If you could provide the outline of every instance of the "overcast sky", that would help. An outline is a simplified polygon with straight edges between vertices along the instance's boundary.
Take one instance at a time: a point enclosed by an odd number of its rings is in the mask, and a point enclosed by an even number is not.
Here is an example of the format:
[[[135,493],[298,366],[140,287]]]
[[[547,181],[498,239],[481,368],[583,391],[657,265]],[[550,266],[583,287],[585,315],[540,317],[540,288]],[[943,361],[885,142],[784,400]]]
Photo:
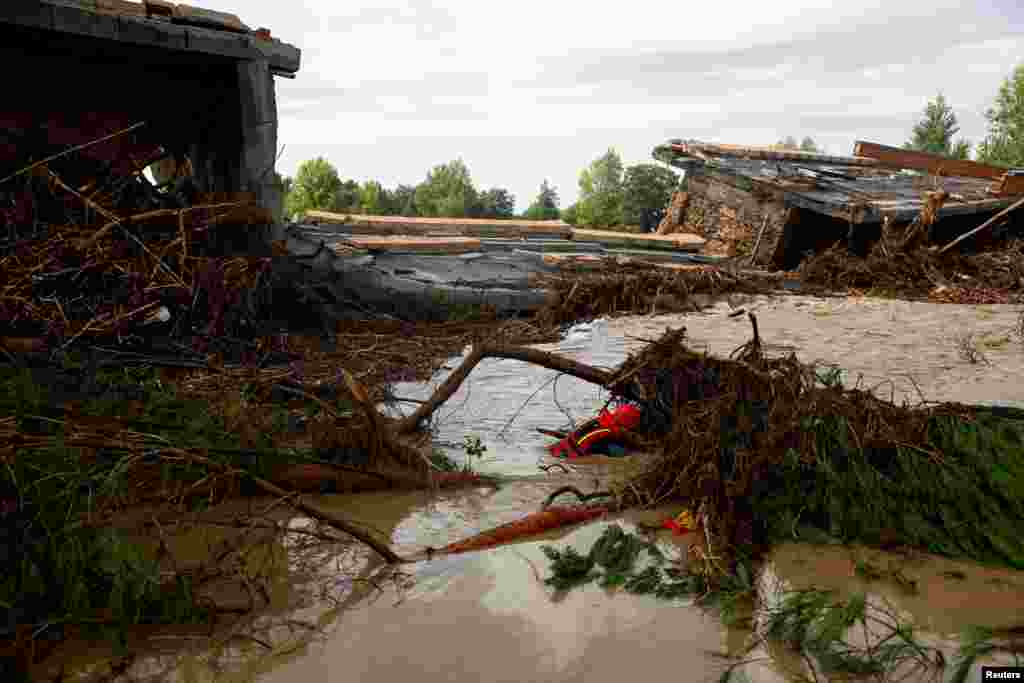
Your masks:
[[[515,194],[519,210],[528,206],[545,176],[559,189],[563,207],[576,200],[579,171],[612,145],[628,164],[651,161],[651,148],[672,137],[741,144],[770,144],[785,136],[811,136],[830,153],[850,154],[855,138],[902,145],[928,99],[941,90],[955,109],[964,135],[973,142],[985,136],[985,112],[1003,79],[1024,59],[1024,2],[1002,0],[974,5],[947,0],[885,2],[881,0],[717,2],[581,2],[521,0],[515,3],[413,1],[364,3],[359,0],[190,0],[192,4],[237,13],[250,27],[268,26],[275,37],[302,49],[302,66],[295,80],[276,79],[280,144],[286,145],[277,170],[291,176],[303,160],[321,155],[334,163],[343,178],[376,179],[388,186],[419,183],[431,167],[461,156],[479,188],[505,187]]]

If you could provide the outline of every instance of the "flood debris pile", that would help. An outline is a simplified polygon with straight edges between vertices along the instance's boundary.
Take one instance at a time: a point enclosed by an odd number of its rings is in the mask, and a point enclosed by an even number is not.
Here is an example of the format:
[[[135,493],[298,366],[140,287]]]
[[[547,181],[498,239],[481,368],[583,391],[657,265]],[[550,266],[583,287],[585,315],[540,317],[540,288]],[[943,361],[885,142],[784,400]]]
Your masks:
[[[304,396],[312,434],[289,444],[289,412],[245,407],[247,397],[227,394],[218,404],[182,395],[152,372],[130,383],[121,372],[100,373],[93,394],[62,401],[57,399],[74,368],[41,383],[30,368],[0,368],[0,552],[10,560],[0,591],[0,652],[14,669],[0,669],[5,681],[32,668],[65,638],[84,635],[117,642],[129,627],[141,624],[211,622],[225,614],[257,610],[267,605],[268,576],[253,573],[241,559],[269,535],[279,537],[300,532],[267,521],[266,510],[285,507],[317,522],[320,541],[346,543],[356,538],[390,562],[402,561],[375,533],[298,496],[296,492],[401,489],[482,484],[484,478],[463,471],[443,471],[443,463],[429,459],[428,433],[398,440],[374,409],[364,389],[343,371],[344,395]],[[228,524],[237,538],[208,562],[183,561],[168,549],[183,530]],[[243,507],[227,522],[216,506],[230,497],[270,496],[273,502]],[[222,602],[222,596],[254,591],[249,602]]]
[[[153,548],[143,552],[131,536],[146,530],[121,528],[120,522],[142,509],[161,515],[169,537],[177,519],[235,496],[268,495],[323,523],[329,532],[363,541],[392,562],[398,559],[374,534],[296,497],[296,491],[408,488],[462,483],[463,472],[440,472],[447,463],[432,456],[428,434],[396,436],[374,406],[396,382],[421,378],[472,339],[494,334],[493,324],[435,326],[433,334],[422,336],[420,327],[330,329],[334,341],[286,334],[320,323],[317,317],[295,316],[297,295],[287,271],[282,245],[269,241],[270,215],[247,196],[186,194],[153,188],[140,172],[153,157],[140,158],[120,175],[70,154],[29,166],[4,181],[17,186],[15,207],[0,215],[0,495],[0,553],[9,558],[7,580],[0,585],[0,648],[15,669],[0,671],[5,681],[26,671],[68,633],[93,625],[120,633],[133,624],[206,620],[221,609],[204,591],[210,581],[236,581],[236,588],[253,577],[222,567],[182,567]],[[255,513],[235,520],[240,529],[268,533]],[[532,325],[517,323],[507,333],[534,334]],[[232,552],[242,553],[252,539],[241,539]]]
[[[819,254],[839,241],[863,258],[882,233],[895,226],[915,238],[897,250],[912,254],[923,239],[942,245],[944,249],[985,246],[1000,248],[999,243],[1024,234],[1019,208],[1024,202],[1020,171],[861,141],[857,141],[851,156],[674,139],[653,149],[654,158],[686,171],[685,187],[672,198],[664,231],[683,230],[706,238],[705,254],[749,255],[749,263],[794,271],[809,254]],[[920,268],[907,270],[907,263],[887,267],[876,259],[870,268],[884,274],[919,274]],[[983,283],[979,286],[1000,287],[994,283]],[[929,282],[927,277],[913,282]]]
[[[267,327],[258,323],[274,317],[269,310],[271,282],[271,250],[267,241],[260,250],[257,236],[270,218],[250,200],[203,203],[180,208],[151,209],[141,196],[136,206],[125,206],[124,201],[101,204],[105,195],[75,190],[73,185],[88,187],[88,183],[64,181],[58,172],[48,168],[52,191],[86,207],[86,212],[68,215],[74,222],[45,223],[30,230],[22,224],[9,224],[7,238],[0,247],[4,298],[0,304],[0,323],[6,337],[32,337],[41,350],[71,346],[74,342],[101,341],[122,347],[145,347],[147,340],[176,338],[200,354],[218,346],[235,357],[244,356],[245,344],[237,341]]]
[[[729,572],[738,553],[758,554],[775,540],[824,537],[875,544],[897,543],[946,555],[1024,567],[1024,543],[1018,534],[1024,519],[1024,496],[1019,488],[1024,474],[1024,415],[1017,411],[946,404],[923,407],[896,406],[863,389],[842,387],[835,375],[824,375],[800,363],[794,355],[777,358],[765,356],[753,317],[754,338],[727,359],[716,358],[687,349],[684,330],[672,331],[624,363],[609,386],[613,392],[672,407],[672,426],[643,472],[621,489],[629,503],[649,505],[679,499],[697,512],[706,535],[702,554],[704,570],[719,575]]]
[[[607,315],[666,313],[699,310],[698,295],[708,297],[728,293],[766,293],[777,289],[777,280],[712,266],[695,266],[684,269],[665,269],[639,264],[621,264],[610,259],[606,267],[596,270],[569,265],[562,266],[558,274],[538,276],[544,285],[558,293],[553,303],[538,312],[534,319],[539,326],[562,326]]]
[[[1024,292],[1024,240],[1015,240],[990,250],[968,255],[956,252],[939,253],[938,247],[919,245],[906,251],[887,244],[888,240],[883,239],[875,243],[864,258],[850,253],[844,244],[838,243],[808,258],[799,268],[801,282],[834,290],[856,290],[878,292],[945,303],[978,304],[1006,304],[1020,301]]]

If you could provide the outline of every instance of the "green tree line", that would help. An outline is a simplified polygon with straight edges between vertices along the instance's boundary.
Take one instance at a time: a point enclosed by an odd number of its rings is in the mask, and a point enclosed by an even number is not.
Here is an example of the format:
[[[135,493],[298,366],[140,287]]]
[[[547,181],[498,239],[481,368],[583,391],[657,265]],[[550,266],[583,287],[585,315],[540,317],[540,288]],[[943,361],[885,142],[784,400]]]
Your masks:
[[[285,210],[289,217],[311,209],[379,215],[442,217],[561,219],[570,224],[601,228],[635,224],[652,231],[661,219],[680,180],[675,171],[660,164],[644,163],[626,167],[617,151],[611,147],[579,172],[579,201],[562,209],[558,191],[547,179],[541,181],[536,197],[518,217],[515,212],[515,198],[505,187],[477,188],[465,163],[460,159],[433,167],[420,184],[386,188],[376,181],[359,182],[341,179],[336,168],[322,157],[302,162],[294,178],[277,176],[285,195]],[[1024,166],[1024,63],[1003,81],[991,108],[984,113],[988,122],[988,135],[976,147],[977,160],[1003,166]],[[942,93],[928,103],[904,147],[959,158],[970,158],[972,144],[963,138],[955,139],[960,127],[951,105]],[[788,136],[772,147],[810,152],[821,151],[813,139]]]
[[[1003,80],[991,106],[985,112],[988,130],[984,139],[976,146],[976,158],[979,162],[1010,167],[1024,167],[1024,64],[1020,64]],[[919,121],[914,125],[910,139],[905,143],[904,148],[933,153],[955,158],[970,159],[971,143],[964,138],[953,140],[960,128],[952,107],[941,92],[936,97],[928,102]]]
[[[679,185],[679,178],[675,171],[656,164],[643,163],[625,168],[617,151],[610,149],[580,172],[580,201],[566,208],[561,208],[558,190],[546,179],[542,180],[535,198],[521,214],[515,214],[515,196],[505,188],[494,187],[484,190],[477,188],[464,161],[459,159],[433,167],[417,186],[403,185],[390,189],[373,180],[361,183],[342,179],[337,170],[329,161],[321,157],[303,162],[294,177],[276,176],[284,197],[285,214],[289,217],[314,209],[353,214],[485,218],[494,219],[563,220],[569,223],[598,227],[610,227],[623,224],[636,225],[652,230],[661,219],[673,192]]]

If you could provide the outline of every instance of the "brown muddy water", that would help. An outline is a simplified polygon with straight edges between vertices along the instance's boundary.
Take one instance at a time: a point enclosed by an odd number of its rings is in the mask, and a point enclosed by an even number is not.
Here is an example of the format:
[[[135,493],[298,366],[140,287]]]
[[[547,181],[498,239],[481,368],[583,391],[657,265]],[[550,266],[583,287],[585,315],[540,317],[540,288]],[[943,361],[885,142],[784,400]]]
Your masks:
[[[265,550],[261,557],[278,558],[270,608],[238,624],[213,630],[164,629],[137,637],[139,656],[116,681],[255,681],[279,683],[333,681],[556,681],[619,682],[639,672],[653,680],[714,681],[724,669],[723,654],[735,654],[751,634],[725,628],[713,616],[689,604],[606,591],[592,584],[556,600],[542,582],[548,567],[540,546],[572,544],[585,551],[611,521],[606,520],[495,549],[386,568],[360,545],[311,545],[291,537]],[[538,477],[491,490],[317,496],[318,504],[376,527],[405,555],[458,540],[535,510],[555,486],[569,482],[586,491],[598,487],[630,462],[605,459],[598,465],[575,465],[573,473],[544,475],[536,470],[549,439],[535,432],[537,427],[558,428],[591,416],[608,398],[590,384],[538,368],[514,360],[485,360],[441,411],[436,426],[438,440],[454,458],[466,457],[459,447],[465,434],[478,436],[488,450],[476,467],[481,471]],[[756,297],[731,302],[757,313],[761,334],[770,351],[795,351],[802,360],[838,365],[850,385],[857,380],[899,400],[951,400],[1024,406],[1024,345],[1013,336],[1017,307],[936,305],[905,302],[788,296],[775,299]],[[776,548],[759,583],[781,589],[823,587],[846,593],[861,591],[892,606],[932,642],[953,648],[955,634],[968,625],[1005,626],[1019,624],[1024,613],[1024,573],[921,555],[910,557],[869,549],[791,543]],[[693,346],[726,355],[750,338],[746,316],[728,317],[733,309],[724,301],[700,315],[619,318],[576,327],[563,342],[540,347],[610,369],[668,328],[686,324]],[[107,644],[69,643],[57,659],[67,664],[67,680],[96,680],[111,662]],[[759,651],[768,660],[744,668],[747,681],[784,681],[785,656]],[[630,529],[635,522],[658,523],[677,509],[628,512],[620,521]],[[988,360],[972,364],[959,356],[957,335],[969,335]],[[428,384],[396,386],[398,396],[422,400],[448,373],[443,372]],[[887,570],[888,579],[868,581],[855,573],[858,562]],[[682,559],[688,537],[658,536]],[[303,529],[310,520],[275,516]],[[205,549],[207,541],[183,540]]]
[[[1024,408],[1024,342],[1014,332],[1021,306],[980,306],[935,304],[864,298],[822,298],[794,295],[778,297],[738,295],[709,307],[701,314],[625,317],[577,326],[561,342],[536,347],[564,354],[578,361],[610,369],[670,328],[685,326],[693,348],[724,357],[751,338],[751,327],[746,315],[728,316],[740,307],[757,315],[761,337],[768,352],[781,355],[794,351],[801,360],[840,368],[844,385],[872,388],[882,397],[915,403],[921,400],[1005,404]],[[485,359],[441,410],[435,424],[439,441],[457,454],[465,435],[477,435],[488,449],[478,469],[509,474],[533,473],[550,439],[536,432],[537,426],[556,429],[588,419],[608,400],[607,392],[578,379],[514,360]],[[449,374],[443,371],[426,384],[398,384],[394,393],[404,398],[425,399]],[[978,362],[971,363],[960,356],[961,339],[967,339],[979,352]],[[454,358],[448,366],[455,367],[462,358]]]

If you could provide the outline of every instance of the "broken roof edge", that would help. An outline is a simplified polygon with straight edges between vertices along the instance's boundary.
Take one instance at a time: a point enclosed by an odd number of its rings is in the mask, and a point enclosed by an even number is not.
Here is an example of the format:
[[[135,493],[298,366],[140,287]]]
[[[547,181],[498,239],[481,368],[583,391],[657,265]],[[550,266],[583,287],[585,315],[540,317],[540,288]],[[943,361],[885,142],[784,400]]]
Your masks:
[[[51,31],[124,43],[149,46],[174,51],[194,52],[238,60],[266,59],[275,75],[290,77],[300,70],[301,51],[295,46],[269,36],[263,28],[248,32],[238,32],[201,26],[175,23],[167,16],[146,16],[143,3],[123,3],[142,8],[142,12],[121,13],[100,10],[96,0],[1,0],[0,5],[0,27],[5,24],[34,30]]]
[[[979,178],[999,181],[1006,175],[1018,175],[1024,173],[1024,169],[1016,169],[965,159],[959,159],[860,140],[855,141],[853,156],[839,156],[793,150],[781,150],[770,147],[707,143],[695,140],[673,139],[654,148],[653,155],[655,159],[671,165],[689,165],[706,160],[710,157],[809,163],[824,165],[873,167],[881,169],[910,170],[937,175]]]
[[[682,155],[697,161],[703,161],[705,157],[718,157],[776,161],[794,161],[829,165],[852,166],[881,166],[877,159],[860,156],[839,156],[791,150],[779,150],[763,146],[749,146],[707,143],[694,140],[686,141],[674,139],[655,148],[654,155],[656,159],[673,163],[659,157],[659,151],[665,158],[673,158],[673,155]]]
[[[823,166],[858,167],[871,170],[862,178],[897,178],[906,176],[890,163],[871,163],[849,164],[851,158],[777,151],[762,147],[743,147],[731,145],[711,145],[694,141],[671,140],[653,149],[654,158],[677,168],[706,173],[735,184],[730,178],[771,191],[788,207],[796,207],[852,223],[879,223],[886,217],[898,222],[912,220],[920,214],[924,204],[918,191],[911,197],[899,188],[863,188],[833,180]],[[961,197],[955,192],[936,212],[937,217],[997,211],[1011,204],[1022,191],[999,192],[999,188],[1010,190],[1005,178],[998,186],[989,185],[989,196],[971,198]],[[752,172],[751,162],[758,167],[789,167],[796,171],[809,171],[810,176],[799,173],[790,178]],[[815,175],[813,188],[803,189],[791,186],[790,181],[802,177],[808,180]],[[950,180],[986,185],[985,179],[969,176],[943,176]],[[791,154],[792,158],[777,158],[778,154]],[[861,178],[851,178],[847,181],[859,183]],[[760,156],[764,151],[774,156]]]

